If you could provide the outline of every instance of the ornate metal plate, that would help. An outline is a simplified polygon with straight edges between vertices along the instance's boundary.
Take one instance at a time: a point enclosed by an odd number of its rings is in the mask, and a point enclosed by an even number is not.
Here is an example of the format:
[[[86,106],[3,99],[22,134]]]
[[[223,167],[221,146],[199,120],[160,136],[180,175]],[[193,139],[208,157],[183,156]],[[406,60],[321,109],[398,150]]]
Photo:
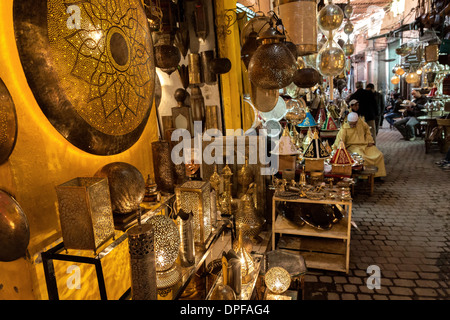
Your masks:
[[[9,157],[13,150],[15,146],[17,135],[17,117],[14,103],[10,94],[7,88],[2,80],[0,78],[0,164],[4,163]]]
[[[83,0],[75,2],[68,0],[15,0],[13,7],[14,25],[19,55],[30,87],[41,109],[53,126],[70,142],[77,147],[92,154],[105,155],[117,154],[131,147],[140,137],[146,125],[152,106],[155,83],[155,70],[153,45],[144,10],[139,0]]]

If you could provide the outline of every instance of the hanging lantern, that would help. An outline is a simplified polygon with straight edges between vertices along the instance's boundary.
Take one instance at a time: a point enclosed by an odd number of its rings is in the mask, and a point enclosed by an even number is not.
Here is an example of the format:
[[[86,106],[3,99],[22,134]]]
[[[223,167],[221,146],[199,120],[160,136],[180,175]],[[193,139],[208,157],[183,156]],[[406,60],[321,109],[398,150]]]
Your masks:
[[[251,58],[249,63],[248,70],[249,79],[257,86],[266,89],[281,89],[287,86],[291,83],[296,69],[297,69],[296,60],[287,46],[282,42],[285,40],[285,36],[281,34],[272,26],[257,38],[263,43],[258,48]]]
[[[329,4],[319,11],[317,18],[318,26],[324,31],[328,32],[339,28],[343,22],[344,14],[342,10],[339,6],[332,4],[330,0]]]
[[[308,0],[276,0],[274,3],[274,9],[282,20],[285,28],[289,31],[288,36],[288,40],[293,42],[297,48],[298,55],[302,56],[318,52],[317,45],[317,21],[316,17],[317,11],[317,5],[316,1]]]
[[[241,36],[240,40],[242,46],[246,42],[251,32],[263,33],[265,31],[270,28],[270,17],[264,16],[265,15],[261,16],[256,16],[248,21],[244,26],[241,32]]]
[[[354,52],[354,45],[348,41],[346,42],[348,43],[345,43],[342,49],[343,49],[345,56],[349,56],[353,54]]]
[[[343,11],[345,16],[345,17],[349,19],[351,16],[353,12],[353,8],[349,1],[347,5],[345,6]]]
[[[317,58],[317,66],[320,73],[324,76],[337,76],[342,73],[345,67],[345,54],[342,48],[334,41],[331,38],[326,44],[319,52]]]
[[[392,76],[390,81],[391,81],[392,84],[397,85],[400,81],[400,77],[396,75],[395,75],[393,76]]]
[[[398,66],[395,70],[395,74],[399,76],[402,76],[405,72],[405,70],[400,66]]]
[[[420,79],[416,72],[410,72],[406,75],[405,79],[407,83],[412,84],[417,83],[421,80]]]
[[[316,69],[308,67],[308,68],[299,69],[295,72],[293,80],[294,84],[301,88],[311,88],[315,85],[320,82],[322,78],[320,74]]]
[[[352,23],[349,21],[345,24],[344,29],[344,33],[348,35],[349,35],[354,31],[354,27]]]
[[[305,108],[301,106],[299,100],[294,99],[290,99],[286,104],[287,104],[288,111],[285,116],[286,120],[293,125],[296,125],[301,123],[306,117],[306,113]]]

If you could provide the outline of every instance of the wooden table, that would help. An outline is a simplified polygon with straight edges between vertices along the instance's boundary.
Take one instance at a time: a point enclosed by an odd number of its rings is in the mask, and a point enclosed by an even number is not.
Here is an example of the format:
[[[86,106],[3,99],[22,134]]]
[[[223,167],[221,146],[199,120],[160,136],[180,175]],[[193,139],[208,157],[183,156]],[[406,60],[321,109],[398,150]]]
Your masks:
[[[364,169],[361,171],[356,171],[352,173],[352,177],[359,180],[359,181],[363,180],[367,180],[368,186],[368,190],[371,196],[373,194],[374,190],[374,178],[375,174],[378,170],[379,169],[375,166],[364,166]]]

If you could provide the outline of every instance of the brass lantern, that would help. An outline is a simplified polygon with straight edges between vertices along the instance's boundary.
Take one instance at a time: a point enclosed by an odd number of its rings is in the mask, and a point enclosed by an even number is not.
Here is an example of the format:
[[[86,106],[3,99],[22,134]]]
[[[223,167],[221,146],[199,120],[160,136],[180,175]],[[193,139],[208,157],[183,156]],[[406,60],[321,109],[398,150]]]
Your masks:
[[[282,20],[284,26],[289,32],[288,39],[296,45],[298,55],[302,56],[317,53],[317,21],[316,17],[317,9],[317,2],[313,0],[276,0],[274,3],[274,9]]]
[[[393,76],[392,76],[390,81],[391,81],[392,84],[397,85],[400,81],[400,77],[396,75],[395,75]]]
[[[420,80],[420,78],[417,73],[413,71],[408,73],[405,78],[406,82],[410,84],[418,83]]]
[[[344,54],[347,56],[349,56],[353,54],[354,52],[354,45],[349,41],[348,41],[344,44],[343,48]]]
[[[271,267],[266,273],[264,278],[267,288],[272,292],[276,294],[282,294],[288,290],[291,283],[291,277],[288,271],[281,267]]]
[[[321,9],[317,15],[317,19],[318,25],[323,31],[327,33],[340,27],[343,21],[344,15],[342,9],[338,6],[331,3],[331,0],[328,5]]]
[[[352,23],[349,21],[345,24],[344,29],[344,33],[348,35],[352,33],[354,31],[354,27]]]
[[[264,89],[282,89],[290,84],[297,68],[296,59],[287,46],[283,43],[286,37],[278,32],[272,25],[268,30],[261,34],[258,38],[262,42],[251,58],[248,67],[248,72],[249,78],[253,84]]]
[[[317,58],[317,66],[320,73],[324,76],[337,76],[341,74],[344,70],[345,66],[345,54],[343,50],[336,42],[331,39],[330,38],[327,42],[319,52]]]
[[[186,212],[193,212],[194,238],[195,244],[201,248],[202,248],[210,235],[212,231],[211,214],[211,199],[210,194],[211,186],[209,181],[199,181],[191,180],[193,181],[188,181],[175,189],[177,207]]]
[[[78,177],[62,184],[56,187],[57,199],[58,199],[60,220],[63,240],[66,249],[96,250],[108,240],[115,236],[110,190],[108,184],[108,179],[103,177]]]

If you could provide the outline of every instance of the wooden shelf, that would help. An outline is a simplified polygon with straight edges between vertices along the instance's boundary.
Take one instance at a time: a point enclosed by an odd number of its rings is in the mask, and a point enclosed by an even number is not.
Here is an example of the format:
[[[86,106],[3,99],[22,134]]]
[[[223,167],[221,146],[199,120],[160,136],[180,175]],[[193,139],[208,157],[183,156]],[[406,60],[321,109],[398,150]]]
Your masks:
[[[299,227],[281,215],[279,215],[276,220],[273,229],[275,233],[287,234],[309,236],[330,238],[343,239],[348,239],[347,229],[348,223],[348,219],[345,217],[336,224],[334,224],[330,230],[320,230],[312,227],[306,224],[301,227]]]
[[[307,268],[338,271],[348,273],[349,265],[352,201],[334,200],[327,199],[321,200],[311,200],[302,198],[293,200],[273,197],[272,212],[272,218],[274,222],[272,225],[272,250],[276,249],[276,233],[280,234],[280,238],[278,242],[278,248],[300,252],[305,260]],[[321,230],[306,224],[300,227],[290,221],[282,215],[276,216],[276,201],[283,202],[287,202],[308,203],[330,205],[342,206],[345,212],[344,217],[338,222],[332,226],[330,230]]]

